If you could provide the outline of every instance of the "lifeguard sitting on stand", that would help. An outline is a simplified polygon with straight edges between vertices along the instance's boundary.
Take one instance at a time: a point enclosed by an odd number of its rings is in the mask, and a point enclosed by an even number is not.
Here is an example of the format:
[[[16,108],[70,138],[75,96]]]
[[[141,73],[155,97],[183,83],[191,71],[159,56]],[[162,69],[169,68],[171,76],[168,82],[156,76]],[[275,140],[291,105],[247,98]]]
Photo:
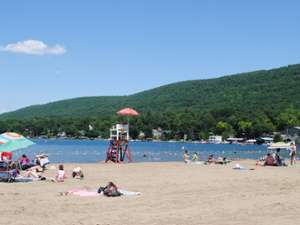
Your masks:
[[[127,156],[128,162],[132,162],[131,154],[128,143],[128,137],[129,139],[128,130],[128,124],[118,124],[111,129],[110,130],[110,134],[111,139],[109,143],[109,147],[106,154],[106,158],[105,162],[111,161],[115,163],[123,162]]]
[[[126,156],[129,162],[131,162],[132,161],[131,154],[128,143],[129,137],[129,116],[138,116],[139,114],[138,112],[131,108],[125,108],[117,112],[118,115],[127,117],[127,123],[121,124],[117,124],[110,129],[110,136],[111,140],[109,144],[109,147],[107,151],[107,157],[105,162],[111,161],[116,163],[123,162]]]

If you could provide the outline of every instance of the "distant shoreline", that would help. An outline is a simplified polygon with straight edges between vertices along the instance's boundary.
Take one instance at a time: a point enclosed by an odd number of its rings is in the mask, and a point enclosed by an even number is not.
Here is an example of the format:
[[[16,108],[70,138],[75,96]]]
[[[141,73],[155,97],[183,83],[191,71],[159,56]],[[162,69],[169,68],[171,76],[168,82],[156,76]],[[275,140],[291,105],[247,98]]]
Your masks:
[[[160,143],[178,143],[197,144],[211,144],[215,145],[226,144],[234,144],[247,146],[258,145],[267,145],[265,144],[261,144],[243,143],[231,143],[227,142],[213,143],[206,141],[195,141],[171,140],[146,140],[132,139],[128,141],[131,142],[141,142]],[[85,138],[67,137],[63,138],[57,137],[48,137],[50,138],[42,137],[27,137],[33,140],[37,139],[40,140],[77,140],[96,141],[108,141],[111,139],[107,138]]]

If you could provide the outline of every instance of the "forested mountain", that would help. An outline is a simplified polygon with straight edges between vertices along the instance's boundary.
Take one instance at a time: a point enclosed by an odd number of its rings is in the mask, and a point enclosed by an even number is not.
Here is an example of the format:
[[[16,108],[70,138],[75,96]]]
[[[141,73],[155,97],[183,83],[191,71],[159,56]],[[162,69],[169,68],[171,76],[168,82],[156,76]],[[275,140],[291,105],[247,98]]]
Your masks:
[[[300,109],[300,64],[277,69],[258,71],[222,77],[214,79],[185,81],[159,87],[154,89],[127,96],[86,97],[60,101],[42,105],[32,106],[8,113],[2,114],[0,119],[20,119],[38,117],[77,117],[108,116],[115,113],[118,109],[128,106],[135,108],[141,112],[159,112],[188,110],[200,112],[206,111],[231,110],[248,113],[246,112],[260,111],[273,113],[277,113],[290,106]]]
[[[274,69],[251,72],[205,80],[197,80],[180,82],[160,87],[128,96],[86,97],[55,102],[43,105],[32,106],[0,115],[0,133],[9,130],[33,136],[43,135],[54,136],[62,132],[72,137],[84,134],[90,137],[108,137],[109,128],[119,120],[125,119],[117,116],[115,112],[124,107],[132,107],[141,113],[138,117],[131,118],[131,135],[134,139],[142,132],[147,137],[152,137],[152,129],[159,128],[165,131],[163,139],[181,139],[185,134],[190,139],[206,139],[211,133],[223,135],[223,137],[234,136],[252,138],[278,131],[284,131],[287,127],[300,126],[300,64]],[[90,131],[88,127],[91,123],[94,129]]]

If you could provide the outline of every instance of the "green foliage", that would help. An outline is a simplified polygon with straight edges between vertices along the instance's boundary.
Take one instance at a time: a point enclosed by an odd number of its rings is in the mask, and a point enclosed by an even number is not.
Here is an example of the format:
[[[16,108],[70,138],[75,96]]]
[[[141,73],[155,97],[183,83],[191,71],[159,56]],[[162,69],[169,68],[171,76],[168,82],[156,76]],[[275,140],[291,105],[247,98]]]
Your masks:
[[[290,127],[297,126],[300,122],[300,112],[293,107],[289,107],[279,115],[279,127],[283,129]]]
[[[221,135],[225,141],[228,137],[233,136],[234,136],[235,132],[233,128],[230,124],[226,122],[221,121],[217,123],[216,128],[216,134]]]
[[[283,140],[280,134],[276,134],[274,137],[274,141],[275,143],[278,142],[282,142]]]
[[[137,137],[141,131],[145,133],[146,138],[152,137],[152,130],[159,127],[166,131],[164,138],[182,139],[186,134],[189,139],[206,139],[210,133],[220,134],[225,138],[232,135],[251,138],[257,137],[264,134],[282,130],[292,126],[300,126],[300,64],[277,69],[247,73],[206,80],[185,81],[164,86],[132,95],[125,96],[86,97],[55,102],[43,105],[33,106],[0,115],[0,132],[10,130],[33,136],[43,135],[54,136],[63,131],[70,136],[80,136],[83,130],[89,138],[99,136],[106,138],[109,134],[109,128],[116,122],[125,122],[126,118],[116,116],[116,111],[124,107],[132,107],[138,110],[142,115],[130,119],[132,137]],[[89,125],[93,125],[94,131],[89,131]]]

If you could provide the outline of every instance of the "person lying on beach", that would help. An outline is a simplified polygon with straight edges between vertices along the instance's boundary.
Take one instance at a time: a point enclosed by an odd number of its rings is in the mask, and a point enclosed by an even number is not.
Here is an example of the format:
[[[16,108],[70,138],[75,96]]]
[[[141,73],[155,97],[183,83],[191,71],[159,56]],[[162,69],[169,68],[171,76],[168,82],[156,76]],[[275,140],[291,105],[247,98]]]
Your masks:
[[[218,158],[215,162],[215,164],[219,164],[224,165],[231,162],[229,159],[228,161],[226,157],[220,157],[222,156],[218,157]]]
[[[84,177],[84,175],[81,168],[79,167],[77,167],[73,169],[72,173],[72,177],[76,179],[83,179]]]
[[[102,194],[108,197],[115,197],[123,195],[118,191],[118,190],[117,186],[112,182],[109,182],[105,187],[100,187],[98,190],[98,192],[99,194],[104,193]]]
[[[207,164],[211,164],[216,162],[215,161],[213,154],[210,154],[208,157]]]
[[[33,167],[32,167],[26,170],[24,174],[24,177],[29,178],[31,178],[35,180],[46,181],[44,180],[55,182],[55,179],[53,178],[45,177],[43,174],[43,168],[39,166],[35,166]]]
[[[29,168],[25,171],[24,176],[27,177],[36,178],[40,178],[42,174],[42,168],[39,166],[36,166]]]
[[[190,156],[187,150],[185,150],[183,156],[183,161],[186,163],[190,163]]]
[[[57,182],[65,182],[63,181],[67,178],[64,170],[64,166],[61,164],[60,163],[59,168],[56,174],[55,179]]]

